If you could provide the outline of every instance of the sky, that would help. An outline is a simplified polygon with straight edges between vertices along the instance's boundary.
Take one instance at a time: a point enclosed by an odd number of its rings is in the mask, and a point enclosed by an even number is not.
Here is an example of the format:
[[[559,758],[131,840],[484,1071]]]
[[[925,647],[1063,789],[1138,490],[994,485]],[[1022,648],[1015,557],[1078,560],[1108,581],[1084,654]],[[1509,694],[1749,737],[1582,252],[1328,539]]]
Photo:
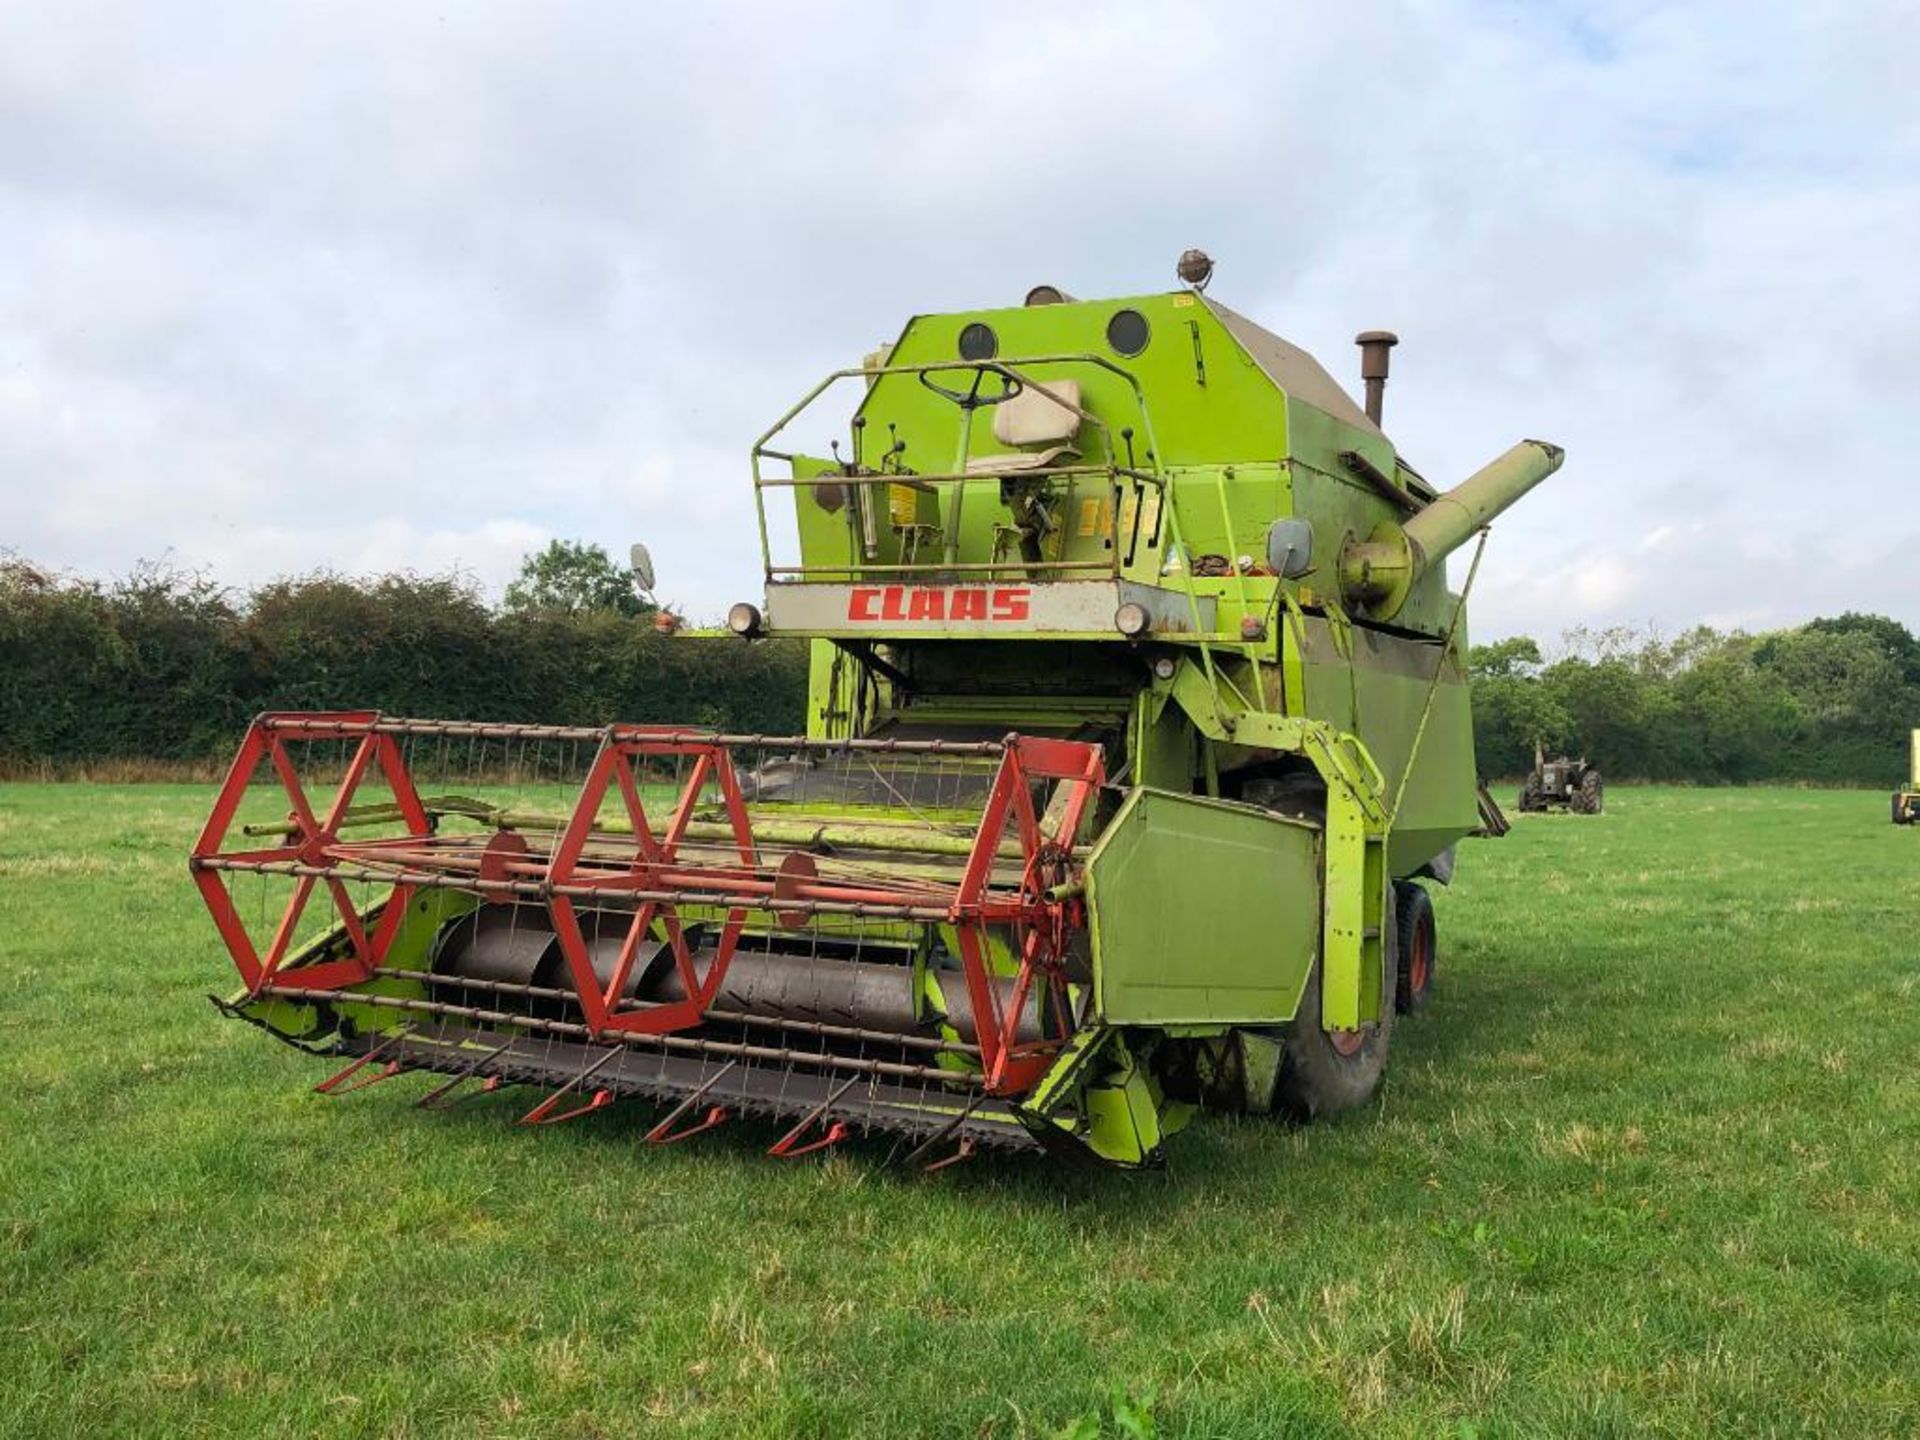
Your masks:
[[[1854,608],[1920,625],[1920,284],[1919,3],[1408,3],[803,5],[463,4],[11,0],[0,8],[0,549],[88,577],[156,560],[240,586],[285,573],[465,572],[492,595],[550,537],[653,548],[663,597],[698,619],[760,589],[746,454],[754,437],[823,373],[857,360],[915,313],[1011,303],[1043,280],[1087,298],[1171,288],[1177,253],[1202,245],[1218,262],[1210,294],[1307,348],[1357,390],[1356,330],[1397,330],[1386,428],[1428,479],[1448,485],[1525,435],[1564,445],[1566,468],[1496,525],[1473,598],[1475,639],[1615,626],[1769,628]]]

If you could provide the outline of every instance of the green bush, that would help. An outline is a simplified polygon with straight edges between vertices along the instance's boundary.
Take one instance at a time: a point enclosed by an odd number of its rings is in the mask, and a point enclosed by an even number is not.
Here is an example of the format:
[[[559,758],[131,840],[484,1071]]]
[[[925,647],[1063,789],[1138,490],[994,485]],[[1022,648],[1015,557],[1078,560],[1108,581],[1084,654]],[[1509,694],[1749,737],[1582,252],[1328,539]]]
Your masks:
[[[659,635],[648,618],[609,610],[526,607],[496,613],[467,581],[449,577],[388,576],[362,581],[324,574],[274,581],[240,598],[200,577],[150,568],[111,585],[54,577],[21,561],[0,564],[0,763],[69,764],[121,759],[200,762],[228,755],[250,715],[272,709],[379,709],[392,714],[594,725],[612,721],[677,722],[769,733],[802,729],[807,655],[795,642],[702,641]]]
[[[271,582],[239,597],[199,576],[149,566],[111,584],[53,576],[21,560],[0,560],[0,764],[59,764],[121,760],[205,762],[225,757],[249,716],[267,709],[377,709],[396,714],[563,724],[680,723],[759,733],[790,733],[803,727],[807,658],[803,642],[698,641],[658,634],[646,606],[581,602],[581,594],[616,594],[618,576],[604,556],[586,552],[594,587],[566,586],[550,550],[539,587],[523,585],[510,606],[490,608],[470,582],[456,577],[387,576],[358,581],[324,573]],[[1472,650],[1476,735],[1483,774],[1515,775],[1530,765],[1534,743],[1587,756],[1611,777],[1725,783],[1783,780],[1894,786],[1906,777],[1907,729],[1920,719],[1920,641],[1888,617],[1850,614],[1760,636],[1697,628],[1672,641],[1620,631],[1570,634],[1567,654],[1548,664],[1537,641],[1521,636]]]
[[[1470,656],[1480,768],[1487,775],[1515,775],[1529,767],[1536,737],[1550,750],[1584,755],[1610,777],[1704,783],[1787,781],[1894,786],[1907,778],[1907,731],[1920,720],[1920,643],[1899,623],[1885,617],[1850,614],[1760,636],[1697,627],[1671,642],[1621,631],[1569,635],[1571,654],[1544,664],[1538,644],[1524,636],[1473,649]]]

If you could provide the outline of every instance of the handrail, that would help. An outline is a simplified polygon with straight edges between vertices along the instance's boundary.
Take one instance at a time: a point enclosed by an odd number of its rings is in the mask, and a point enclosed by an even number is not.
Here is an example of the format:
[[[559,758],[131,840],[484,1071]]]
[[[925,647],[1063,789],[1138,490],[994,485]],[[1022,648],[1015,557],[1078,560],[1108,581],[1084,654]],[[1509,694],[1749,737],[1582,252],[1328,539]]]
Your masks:
[[[981,360],[948,359],[911,364],[841,368],[824,376],[755,440],[750,456],[765,581],[770,584],[813,577],[827,583],[853,580],[862,575],[990,575],[1012,569],[1064,578],[1098,572],[1120,578],[1136,553],[1147,489],[1158,492],[1152,541],[1184,553],[1176,497],[1163,464],[1143,386],[1131,371],[1102,356],[1083,352]],[[772,448],[772,442],[834,385],[856,378],[868,384],[881,377],[956,371],[992,374],[1042,394],[1099,430],[1107,464],[1071,463],[1014,472],[1027,478],[1068,478],[1067,504],[1076,478],[1105,474],[1111,483],[1108,561],[1069,560],[962,562],[947,556],[931,561],[891,565],[859,558],[859,537],[854,535],[855,556],[844,563],[777,565],[772,558],[765,499],[767,489],[813,489],[831,485],[863,489],[889,484],[958,485],[996,477],[966,472],[964,447],[953,471],[933,474],[849,474],[843,469],[808,477],[762,475],[763,458],[793,463],[793,454]],[[1120,378],[1132,393],[1147,464],[1121,463],[1111,423],[1022,371],[1045,365],[1087,365]],[[1239,687],[1216,664],[1202,625],[1191,556],[1183,553],[1177,572],[1195,634],[1200,637],[1201,663],[1217,696],[1222,685],[1238,695]],[[1136,493],[1131,515],[1133,541],[1122,544],[1122,481],[1132,481]],[[1243,610],[1249,606],[1245,576],[1235,574]],[[1264,698],[1239,696],[1247,709],[1265,709]],[[1237,649],[1251,661],[1255,646],[1243,638]],[[1222,478],[1220,496],[1224,518],[1230,523]]]
[[[1166,491],[1153,424],[1141,384],[1132,372],[1097,354],[1062,353],[1023,357],[1008,361],[951,359],[912,364],[837,369],[820,380],[757,438],[749,455],[765,580],[819,572],[839,574],[869,570],[891,573],[929,573],[962,569],[1039,571],[1050,573],[1095,569],[1118,576],[1131,546],[1121,548],[1119,491],[1122,479],[1133,481],[1137,494],[1150,486],[1160,492],[1164,509]],[[828,472],[810,477],[762,475],[763,458],[793,462],[792,454],[770,448],[772,442],[831,387],[854,377],[869,382],[888,375],[925,375],[956,370],[999,375],[1005,380],[1037,391],[1098,429],[1109,463],[1041,466],[1017,472],[1022,478],[1068,478],[1068,504],[1076,477],[1106,475],[1115,493],[1109,520],[1110,562],[1060,561],[1019,562],[975,567],[953,564],[953,558],[904,566],[877,566],[854,562],[825,566],[773,564],[765,499],[766,489],[818,488],[830,485],[866,487],[904,483],[957,486],[996,477],[966,473],[963,460],[952,472],[928,475],[891,473],[864,475]],[[1134,396],[1149,464],[1121,463],[1111,424],[1015,366],[1089,365],[1122,379]],[[1140,505],[1135,503],[1133,524],[1139,524]]]

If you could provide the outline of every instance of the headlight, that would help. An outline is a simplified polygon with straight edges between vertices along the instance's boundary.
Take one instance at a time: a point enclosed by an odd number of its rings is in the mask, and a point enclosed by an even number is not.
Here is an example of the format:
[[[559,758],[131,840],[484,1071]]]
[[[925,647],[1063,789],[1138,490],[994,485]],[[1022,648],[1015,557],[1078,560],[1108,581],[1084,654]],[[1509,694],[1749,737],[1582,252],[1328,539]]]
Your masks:
[[[731,607],[727,616],[727,625],[732,632],[743,637],[755,637],[763,631],[763,616],[756,606],[747,602],[738,602]]]

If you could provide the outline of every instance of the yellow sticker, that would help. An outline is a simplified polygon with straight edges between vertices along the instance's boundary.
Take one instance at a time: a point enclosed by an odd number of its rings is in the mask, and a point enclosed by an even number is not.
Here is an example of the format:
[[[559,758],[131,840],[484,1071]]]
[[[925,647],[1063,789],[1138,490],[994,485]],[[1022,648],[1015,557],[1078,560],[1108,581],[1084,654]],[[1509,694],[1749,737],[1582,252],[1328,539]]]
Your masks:
[[[1081,500],[1077,528],[1077,536],[1084,538],[1091,537],[1098,533],[1101,527],[1101,515],[1105,502],[1097,498],[1089,498]]]
[[[1172,296],[1172,304],[1174,308],[1189,308],[1195,304],[1195,297],[1189,293],[1183,293]]]

